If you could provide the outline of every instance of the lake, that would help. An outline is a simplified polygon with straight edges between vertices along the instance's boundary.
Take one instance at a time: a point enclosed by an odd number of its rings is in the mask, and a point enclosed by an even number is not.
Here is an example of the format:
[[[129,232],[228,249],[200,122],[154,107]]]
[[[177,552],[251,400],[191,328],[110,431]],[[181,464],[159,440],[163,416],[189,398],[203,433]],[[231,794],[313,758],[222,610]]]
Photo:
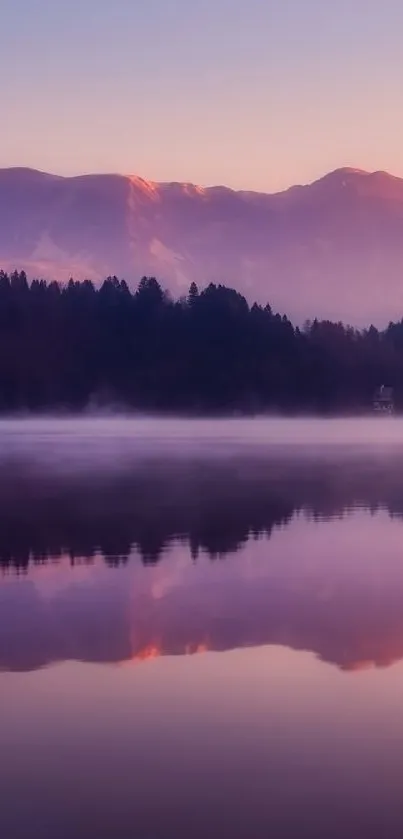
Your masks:
[[[337,838],[394,839],[403,835],[403,425],[401,418],[334,420],[167,420],[87,417],[83,419],[3,420],[0,425],[0,833],[4,839],[126,839],[198,839]]]

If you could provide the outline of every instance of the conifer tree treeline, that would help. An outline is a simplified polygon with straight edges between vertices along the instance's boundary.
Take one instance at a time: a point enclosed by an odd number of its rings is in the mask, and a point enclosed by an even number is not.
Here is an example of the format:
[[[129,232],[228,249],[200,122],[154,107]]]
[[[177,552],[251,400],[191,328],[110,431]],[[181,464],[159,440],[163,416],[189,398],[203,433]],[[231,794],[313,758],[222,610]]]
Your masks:
[[[25,272],[0,273],[0,411],[63,409],[80,410],[89,406],[116,405],[142,410],[210,412],[255,412],[269,410],[327,412],[370,408],[373,392],[382,383],[395,387],[397,402],[403,404],[403,320],[379,331],[373,326],[361,331],[334,322],[313,320],[302,328],[294,327],[288,318],[256,304],[250,307],[243,296],[230,288],[211,284],[200,293],[193,282],[186,298],[173,301],[154,278],[143,278],[133,294],[125,282],[111,276],[97,290],[91,282],[69,282],[66,286],[35,280],[29,284]]]

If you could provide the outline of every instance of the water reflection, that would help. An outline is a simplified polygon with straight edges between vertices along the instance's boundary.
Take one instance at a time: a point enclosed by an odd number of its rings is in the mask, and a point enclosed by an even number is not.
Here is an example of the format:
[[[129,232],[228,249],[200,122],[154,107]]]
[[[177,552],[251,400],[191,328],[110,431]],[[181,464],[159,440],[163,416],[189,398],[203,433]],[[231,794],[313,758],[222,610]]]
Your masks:
[[[403,554],[400,546],[403,534],[403,484],[400,460],[353,458],[306,460],[277,459],[143,463],[113,472],[64,473],[25,468],[4,473],[0,486],[1,519],[0,537],[3,580],[0,586],[0,669],[29,671],[63,660],[122,664],[167,655],[181,655],[273,644],[308,651],[346,671],[387,665],[403,657]]]
[[[233,839],[362,836],[373,839],[402,837],[401,791],[403,742],[403,477],[403,424],[295,424],[269,423],[238,426],[172,425],[165,438],[162,425],[120,424],[52,423],[0,425],[0,743],[0,833],[9,839],[119,836],[155,839],[219,836]],[[391,440],[380,448],[377,438],[390,429]]]
[[[261,536],[270,537],[274,528],[290,524],[294,517],[302,513],[309,518],[326,519],[344,515],[353,509],[386,510],[392,517],[403,516],[403,457],[394,454],[365,457],[337,452],[325,457],[233,457],[229,459],[141,460],[114,468],[88,468],[86,472],[44,468],[29,462],[2,464],[0,480],[0,564],[3,568],[23,572],[32,564],[44,563],[68,555],[73,565],[77,558],[92,560],[100,553],[109,565],[117,566],[126,562],[135,550],[145,564],[157,564],[172,540],[179,539],[188,543],[193,557],[204,550],[212,559],[236,552],[251,538]]]

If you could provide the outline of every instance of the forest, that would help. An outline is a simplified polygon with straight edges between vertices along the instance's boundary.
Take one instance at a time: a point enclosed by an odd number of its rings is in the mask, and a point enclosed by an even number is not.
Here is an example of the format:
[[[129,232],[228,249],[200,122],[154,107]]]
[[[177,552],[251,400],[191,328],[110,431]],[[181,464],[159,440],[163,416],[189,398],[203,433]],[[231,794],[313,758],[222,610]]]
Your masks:
[[[69,281],[66,285],[40,280],[29,282],[24,272],[0,273],[0,412],[5,413],[27,411],[74,411],[108,409],[197,414],[254,414],[267,411],[324,414],[371,411],[374,390],[383,383],[394,388],[396,407],[403,407],[403,319],[380,330],[371,325],[363,330],[315,318],[298,327],[292,324],[287,316],[273,312],[270,305],[249,304],[243,296],[227,286],[211,284],[201,291],[193,283],[185,296],[174,301],[154,277],[143,277],[133,293],[124,280],[109,276],[98,289],[90,282]]]

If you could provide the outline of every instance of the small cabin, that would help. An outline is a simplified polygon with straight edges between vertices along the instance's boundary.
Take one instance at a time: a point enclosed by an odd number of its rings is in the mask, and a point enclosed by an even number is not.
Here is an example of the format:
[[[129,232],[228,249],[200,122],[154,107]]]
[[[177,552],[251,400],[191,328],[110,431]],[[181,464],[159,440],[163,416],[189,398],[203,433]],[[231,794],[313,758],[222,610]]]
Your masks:
[[[393,388],[381,385],[376,392],[374,396],[373,404],[373,408],[376,413],[382,413],[389,414],[393,413],[394,409],[394,401]]]

